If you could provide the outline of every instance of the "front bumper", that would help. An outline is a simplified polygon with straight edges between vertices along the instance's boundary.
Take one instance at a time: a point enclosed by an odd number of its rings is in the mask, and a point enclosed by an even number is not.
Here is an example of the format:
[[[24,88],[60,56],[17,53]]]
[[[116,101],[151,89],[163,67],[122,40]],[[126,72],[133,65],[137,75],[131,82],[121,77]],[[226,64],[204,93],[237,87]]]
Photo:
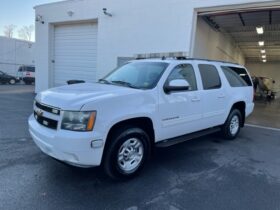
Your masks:
[[[71,165],[82,167],[89,167],[98,166],[101,164],[102,156],[103,152],[104,142],[98,147],[92,147],[92,141],[101,141],[96,132],[79,132],[60,130],[61,129],[55,130],[47,128],[39,124],[36,120],[32,114],[28,119],[29,127],[29,131],[32,138],[38,147],[46,154],[54,158],[67,163]]]
[[[25,82],[31,82],[29,83],[34,82],[35,82],[35,78],[33,77],[24,77],[21,79]]]

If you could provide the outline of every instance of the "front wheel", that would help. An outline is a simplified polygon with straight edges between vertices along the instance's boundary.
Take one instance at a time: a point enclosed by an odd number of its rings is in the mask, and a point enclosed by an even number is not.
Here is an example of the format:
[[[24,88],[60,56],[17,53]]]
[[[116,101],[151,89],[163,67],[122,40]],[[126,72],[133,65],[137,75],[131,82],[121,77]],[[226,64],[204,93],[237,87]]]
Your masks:
[[[114,179],[125,179],[133,177],[139,173],[150,154],[151,146],[149,137],[145,131],[140,128],[134,127],[123,127],[116,132],[112,135],[111,139],[108,139],[108,145],[105,150],[103,162],[104,169],[107,175]]]
[[[240,131],[242,116],[239,110],[237,109],[233,109],[230,113],[225,123],[222,127],[222,134],[225,139],[227,139],[232,140],[236,138]]]

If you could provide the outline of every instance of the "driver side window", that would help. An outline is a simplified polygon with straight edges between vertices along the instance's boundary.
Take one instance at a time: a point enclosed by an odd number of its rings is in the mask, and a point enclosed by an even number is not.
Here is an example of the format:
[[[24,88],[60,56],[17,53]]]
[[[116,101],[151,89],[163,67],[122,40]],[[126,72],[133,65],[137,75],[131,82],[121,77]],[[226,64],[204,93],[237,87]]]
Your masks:
[[[171,80],[179,79],[183,79],[187,81],[190,85],[189,91],[193,91],[197,90],[197,86],[195,73],[192,65],[190,64],[181,64],[177,66],[172,70],[172,71],[167,80],[168,84]]]

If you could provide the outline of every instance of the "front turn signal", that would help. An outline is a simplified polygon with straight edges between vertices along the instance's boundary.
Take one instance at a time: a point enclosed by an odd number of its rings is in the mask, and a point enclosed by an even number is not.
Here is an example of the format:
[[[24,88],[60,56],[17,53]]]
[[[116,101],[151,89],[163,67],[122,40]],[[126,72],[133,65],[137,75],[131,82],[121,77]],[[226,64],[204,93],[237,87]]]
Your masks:
[[[96,116],[96,112],[92,112],[88,121],[87,126],[87,131],[92,131],[95,123]]]

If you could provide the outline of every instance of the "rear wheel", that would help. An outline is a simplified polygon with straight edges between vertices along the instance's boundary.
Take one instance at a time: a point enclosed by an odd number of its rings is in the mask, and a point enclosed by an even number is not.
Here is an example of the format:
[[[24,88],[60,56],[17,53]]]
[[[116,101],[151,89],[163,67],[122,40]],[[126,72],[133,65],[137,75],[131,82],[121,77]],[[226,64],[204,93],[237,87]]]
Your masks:
[[[236,138],[240,131],[241,126],[242,122],[242,117],[241,112],[237,109],[233,109],[230,113],[225,123],[222,127],[222,134],[225,139],[227,139],[232,140]]]
[[[133,177],[139,173],[150,154],[151,146],[149,137],[145,131],[140,128],[134,127],[122,127],[116,132],[112,135],[111,139],[108,139],[109,142],[104,154],[103,164],[106,174],[112,178],[117,179],[125,179]]]
[[[9,82],[9,84],[14,85],[16,82],[16,80],[14,79],[10,79]]]

